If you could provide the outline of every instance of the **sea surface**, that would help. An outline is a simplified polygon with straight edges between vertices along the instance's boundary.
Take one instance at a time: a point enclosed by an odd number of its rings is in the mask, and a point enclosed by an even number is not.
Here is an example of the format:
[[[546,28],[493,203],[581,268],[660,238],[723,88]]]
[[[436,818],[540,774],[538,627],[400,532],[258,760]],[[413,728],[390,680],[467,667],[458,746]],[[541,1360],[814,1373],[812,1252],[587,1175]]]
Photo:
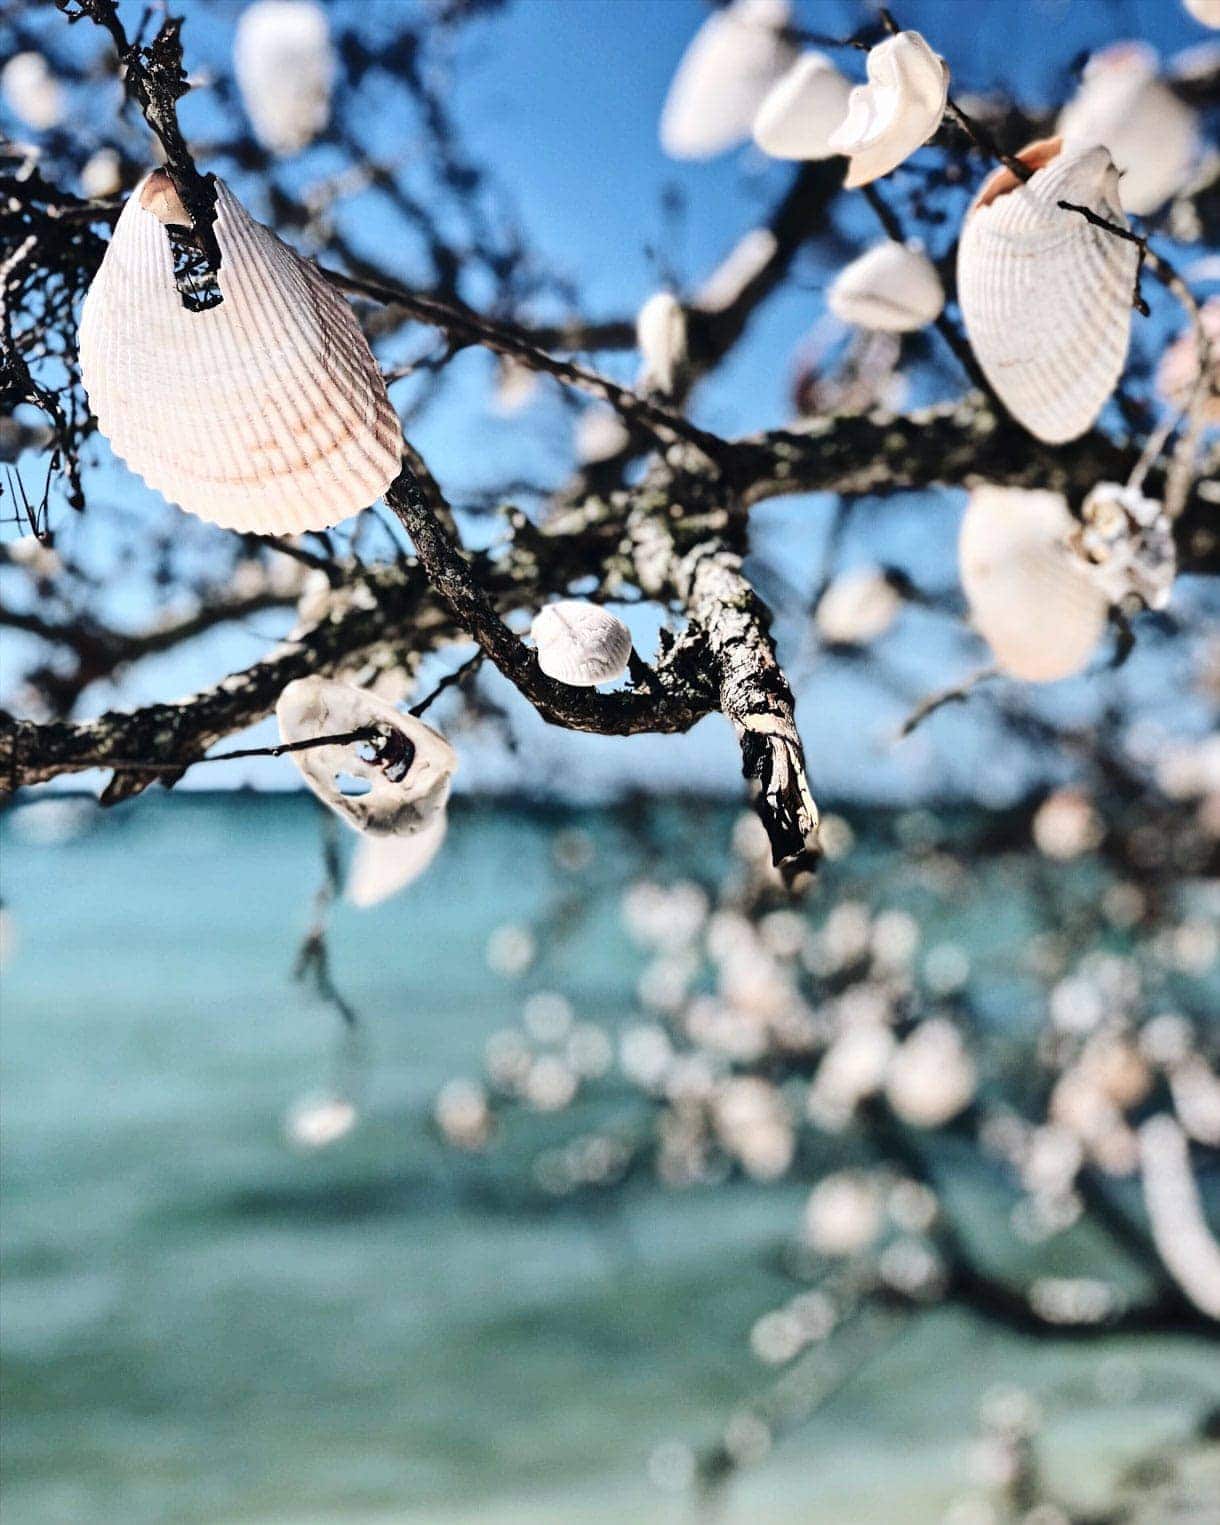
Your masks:
[[[696,1518],[691,1493],[679,1491],[689,1450],[715,1442],[733,1413],[772,1380],[748,1348],[751,1323],[790,1292],[777,1255],[799,1218],[803,1188],[736,1183],[677,1193],[639,1179],[603,1204],[545,1200],[529,1184],[537,1148],[572,1131],[571,1118],[509,1118],[493,1154],[466,1156],[441,1143],[431,1120],[436,1091],[454,1075],[479,1075],[486,1037],[517,1019],[529,991],[562,990],[582,1017],[616,1027],[631,1019],[640,960],[618,925],[621,886],[656,856],[707,872],[725,861],[735,811],[691,804],[551,815],[523,806],[457,802],[445,849],[425,879],[376,910],[334,909],[331,972],[361,1016],[360,1125],[332,1147],[306,1152],[285,1141],[284,1117],[301,1097],[328,1088],[344,1052],[335,1012],[289,977],[320,874],[318,812],[302,796],[151,796],[106,814],[63,800],[10,811],[0,822],[5,958],[0,1026],[4,1525],[266,1522],[670,1522]],[[1047,1418],[1046,1469],[1071,1498],[1097,1504],[1131,1464],[1187,1444],[1202,1412],[1220,1400],[1215,1348],[1178,1337],[1028,1342],[962,1312],[944,1309],[863,1331],[856,1364],[825,1371],[827,1399],[727,1491],[720,1522],[933,1522],[970,1490],[979,1403],[999,1386],[1032,1392]],[[487,967],[488,937],[507,921],[544,933],[534,967],[510,979]],[[577,828],[594,844],[594,862],[579,881],[555,866],[555,834]],[[1009,925],[1015,912],[997,900],[970,908],[977,929]],[[892,849],[863,844],[865,882],[884,884]]]

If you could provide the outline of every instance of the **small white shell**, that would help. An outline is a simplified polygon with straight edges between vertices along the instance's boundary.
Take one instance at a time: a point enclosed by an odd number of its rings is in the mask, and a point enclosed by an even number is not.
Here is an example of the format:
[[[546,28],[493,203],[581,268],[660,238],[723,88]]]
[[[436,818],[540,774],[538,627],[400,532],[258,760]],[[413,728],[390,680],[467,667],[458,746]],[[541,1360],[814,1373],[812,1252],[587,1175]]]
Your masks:
[[[686,49],[668,91],[660,122],[660,143],[667,154],[678,159],[709,159],[748,138],[754,118],[768,91],[789,65],[795,51],[780,34],[790,18],[787,0],[736,0],[709,16]]]
[[[584,465],[594,465],[616,455],[629,444],[630,434],[620,415],[608,405],[593,404],[585,408],[579,416],[574,431],[574,447],[578,460]]]
[[[44,56],[36,51],[23,51],[9,58],[0,73],[0,93],[11,112],[34,131],[47,131],[59,125],[65,116],[66,106],[63,88],[52,73]]]
[[[771,89],[760,107],[753,126],[754,140],[763,151],[775,158],[797,160],[822,160],[833,156],[836,151],[829,146],[829,137],[844,120],[851,90],[850,84],[825,55],[817,52],[806,52],[800,56],[788,71]]]
[[[958,294],[968,336],[984,373],[1012,415],[1036,437],[1054,444],[1074,439],[1089,429],[1113,391],[1124,365],[1131,324],[1131,306],[1138,255],[1135,245],[1057,205],[1060,200],[1084,206],[1123,229],[1129,227],[1119,202],[1118,176],[1108,151],[1099,146],[1071,155],[1053,141],[1033,145],[1020,156],[1028,163],[1042,165],[1028,182],[1020,185],[1007,169],[998,170],[985,185],[963,224],[957,259]]]
[[[590,687],[617,679],[626,669],[632,646],[631,634],[623,622],[602,607],[577,600],[560,600],[541,609],[532,622],[531,633],[538,649],[539,664],[545,674],[556,680],[573,686]]]
[[[933,263],[920,248],[886,240],[874,246],[841,270],[826,294],[829,310],[843,322],[875,330],[903,333],[916,330],[934,322],[942,310],[946,294]]]
[[[384,739],[378,742],[328,743],[288,754],[316,795],[356,830],[376,835],[410,835],[428,829],[444,811],[458,758],[445,739],[417,718],[402,713],[365,690],[337,681],[314,676],[288,683],[277,704],[276,712],[283,743],[292,743],[377,727]],[[370,788],[363,794],[344,794],[340,781],[345,775],[366,782]]]
[[[1182,0],[1185,9],[1192,17],[1204,26],[1213,29],[1220,29],[1220,0]]]
[[[916,31],[903,31],[870,49],[866,64],[868,84],[852,88],[845,118],[827,141],[832,152],[847,155],[851,161],[845,183],[848,188],[857,188],[888,174],[935,134],[945,113],[950,75],[948,65]]]
[[[1077,527],[1063,498],[1054,492],[979,486],[970,495],[958,540],[960,576],[975,625],[990,647],[1001,672],[1030,682],[1052,682],[1079,673],[1089,661],[1106,629],[1109,601],[1089,566],[1071,545]]]
[[[256,0],[241,14],[234,40],[234,71],[243,104],[257,140],[270,152],[285,155],[295,153],[307,146],[328,123],[335,64],[324,7],[309,0]]]
[[[1065,140],[1069,151],[1102,144],[1109,150],[1121,177],[1120,191],[1123,208],[1140,216],[1154,212],[1187,183],[1200,148],[1197,114],[1181,100],[1158,78],[1156,53],[1140,43],[1122,42],[1094,54],[1085,69],[1079,90],[1061,113],[1054,132]]]
[[[815,623],[824,640],[839,644],[866,644],[885,634],[902,608],[902,599],[879,570],[866,567],[843,573],[832,581],[819,601],[815,613]]]
[[[919,1024],[901,1044],[891,1060],[886,1085],[887,1100],[897,1115],[904,1121],[918,1127],[939,1127],[961,1112],[973,1099],[977,1079],[975,1066],[956,1027],[946,1018],[932,1018]]]
[[[121,189],[121,160],[115,149],[103,147],[92,154],[81,170],[81,184],[84,195],[92,199],[107,198],[118,194]]]
[[[637,383],[637,390],[670,393],[685,362],[687,351],[687,328],[685,314],[681,304],[673,294],[662,290],[649,298],[640,309],[636,323],[637,341],[643,364]]]
[[[396,894],[424,873],[438,853],[447,833],[447,812],[442,810],[426,825],[413,834],[384,836],[362,835],[356,847],[345,884],[345,897],[354,906],[365,908],[378,904]]]
[[[83,306],[79,337],[82,379],[100,430],[120,458],[170,501],[214,523],[245,532],[275,534],[330,527],[373,503],[399,471],[402,435],[375,360],[348,304],[314,268],[247,213],[221,180],[216,179],[215,237],[223,259],[216,278],[224,300],[204,311],[188,311],[177,288],[166,224],[188,221],[166,173],[155,170],[129,198]]]
[[[757,279],[775,256],[779,241],[769,228],[757,227],[746,232],[696,294],[694,305],[703,311],[719,312],[733,305],[752,282]]]

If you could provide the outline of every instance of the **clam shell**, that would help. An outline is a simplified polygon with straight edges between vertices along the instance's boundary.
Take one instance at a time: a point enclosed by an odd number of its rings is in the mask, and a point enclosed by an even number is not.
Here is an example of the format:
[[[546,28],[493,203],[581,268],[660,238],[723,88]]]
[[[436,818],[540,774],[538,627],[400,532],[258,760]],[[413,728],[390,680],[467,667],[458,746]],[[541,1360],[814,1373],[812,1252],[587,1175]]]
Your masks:
[[[775,158],[797,160],[820,160],[832,157],[835,152],[829,145],[829,137],[843,121],[847,111],[851,87],[826,56],[817,52],[806,52],[800,56],[787,72],[770,90],[756,115],[753,127],[754,140],[763,151]]]
[[[827,292],[827,306],[841,321],[869,329],[893,332],[912,332],[936,320],[942,310],[946,294],[933,264],[921,249],[886,239],[868,250],[841,270]]]
[[[130,196],[84,303],[79,336],[81,375],[100,430],[119,457],[169,500],[213,523],[245,532],[275,534],[330,527],[371,504],[398,473],[402,435],[380,373],[350,307],[317,270],[246,213],[221,179],[217,179],[214,233],[223,259],[216,277],[223,301],[203,311],[187,311],[177,288],[165,223],[186,220],[167,174],[156,170]]]
[[[539,664],[545,674],[556,680],[574,686],[590,687],[616,679],[626,670],[632,645],[630,632],[624,623],[604,608],[578,600],[560,600],[541,609],[532,622],[531,633],[538,649]]]
[[[379,836],[407,836],[428,829],[445,810],[457,756],[443,737],[416,717],[407,715],[363,689],[342,682],[313,676],[292,682],[282,691],[276,710],[282,742],[293,743],[375,727],[383,734],[382,743],[329,743],[289,754],[313,792],[357,831]],[[367,793],[345,794],[340,781],[344,776],[368,783]]]
[[[345,884],[345,898],[356,907],[367,908],[380,903],[393,896],[423,874],[437,855],[447,833],[447,813],[442,810],[425,826],[409,836],[384,836],[362,835],[356,847]]]
[[[845,185],[853,189],[886,175],[935,134],[945,113],[950,75],[948,65],[916,31],[903,31],[870,49],[866,65],[868,83],[851,89],[845,118],[828,139],[830,149],[851,159]]]
[[[998,668],[1011,676],[1033,682],[1051,682],[1080,673],[1094,653],[1106,629],[1109,601],[1090,568],[1072,547],[1077,526],[1059,493],[983,486],[971,492],[959,535],[959,564],[961,580],[975,626],[991,648]]]
[[[668,91],[660,122],[660,142],[667,155],[681,159],[711,158],[748,138],[755,116],[771,87],[784,72],[794,56],[794,49],[780,34],[790,18],[787,0],[736,0],[707,18],[685,51]]]
[[[968,336],[983,371],[1010,413],[1036,437],[1054,444],[1074,439],[1088,430],[1113,391],[1125,362],[1131,322],[1131,303],[1138,256],[1136,246],[1056,205],[1061,200],[1084,206],[1124,229],[1128,226],[1119,201],[1117,172],[1107,150],[1099,146],[1071,155],[1054,141],[1027,149],[1027,162],[1043,164],[1025,185],[1004,168],[991,177],[968,214],[960,238],[957,263],[958,294]]]
[[[233,69],[243,104],[257,140],[271,152],[283,155],[295,153],[307,146],[328,123],[335,64],[324,7],[309,0],[256,0],[241,15],[234,38]]]
[[[36,51],[26,50],[15,54],[8,59],[0,73],[0,95],[11,112],[27,126],[36,131],[47,131],[58,126],[65,116],[66,104],[63,88],[52,72],[45,57]]]
[[[651,390],[667,393],[672,391],[678,374],[685,362],[687,350],[687,331],[685,314],[681,305],[671,293],[663,291],[655,294],[644,303],[637,317],[637,341],[643,363],[637,386],[642,392]]]

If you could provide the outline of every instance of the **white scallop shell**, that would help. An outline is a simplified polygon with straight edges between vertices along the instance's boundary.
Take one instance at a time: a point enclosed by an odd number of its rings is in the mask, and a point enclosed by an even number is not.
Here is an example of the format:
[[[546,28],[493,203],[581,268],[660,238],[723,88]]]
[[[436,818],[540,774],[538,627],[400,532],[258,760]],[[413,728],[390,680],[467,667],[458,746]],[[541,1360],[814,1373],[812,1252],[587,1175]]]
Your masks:
[[[1101,144],[1109,150],[1121,177],[1120,190],[1122,205],[1129,212],[1144,215],[1154,212],[1187,183],[1201,146],[1197,114],[1159,79],[1156,53],[1141,43],[1122,42],[1102,50],[1090,59],[1077,92],[1060,114],[1055,130],[1071,151]]]
[[[1213,29],[1220,29],[1220,0],[1182,0],[1184,7],[1192,17],[1206,27]]]
[[[215,235],[223,260],[216,276],[223,301],[204,311],[187,311],[177,288],[165,223],[187,220],[167,176],[155,170],[128,200],[84,303],[79,332],[81,375],[100,430],[120,458],[170,501],[214,523],[245,532],[279,534],[332,526],[373,503],[399,471],[402,433],[374,359],[349,306],[317,270],[246,213],[222,180],[216,179]]]
[[[687,328],[685,314],[681,304],[673,294],[663,291],[656,293],[642,305],[636,320],[637,341],[643,363],[636,387],[642,391],[672,392],[678,375],[685,362],[687,353]]]
[[[818,602],[814,617],[818,631],[827,641],[840,644],[865,644],[880,637],[888,630],[902,608],[902,599],[878,569],[865,567],[843,573],[832,581]]]
[[[1024,185],[1004,168],[993,174],[968,214],[961,234],[957,263],[958,295],[968,335],[982,369],[1011,414],[1036,437],[1054,444],[1074,439],[1090,428],[1115,387],[1124,365],[1131,324],[1131,305],[1138,254],[1135,245],[1057,205],[1061,200],[1084,206],[1124,229],[1129,226],[1120,206],[1117,172],[1106,148],[1095,147],[1076,154],[1057,151],[1055,142],[1027,149],[1031,161],[1044,163]]]
[[[820,160],[832,157],[835,152],[829,145],[829,137],[844,120],[851,90],[850,84],[825,55],[817,52],[805,52],[769,91],[752,124],[754,140],[763,151],[775,158],[797,160]]]
[[[920,248],[886,240],[874,246],[841,270],[827,292],[827,306],[841,321],[869,329],[896,332],[912,332],[936,320],[946,300],[943,285],[932,262]]]
[[[57,126],[64,119],[66,104],[63,88],[52,72],[45,57],[36,51],[29,50],[14,54],[6,62],[0,75],[0,94],[11,112],[34,131],[47,131]]]
[[[448,823],[447,812],[442,810],[425,826],[409,836],[394,835],[386,836],[362,835],[356,847],[345,884],[345,898],[352,904],[364,909],[380,903],[396,894],[423,874],[435,858],[446,836]]]
[[[789,19],[788,0],[735,0],[707,18],[685,51],[668,91],[660,122],[660,142],[666,153],[678,159],[709,159],[747,139],[756,114],[770,88],[785,71],[795,52],[781,34]]]
[[[374,835],[411,835],[429,828],[444,811],[458,758],[445,739],[416,717],[404,714],[367,691],[342,682],[313,676],[287,684],[275,708],[282,742],[292,743],[377,727],[385,741],[329,743],[288,754],[300,770],[311,790],[356,830]],[[341,781],[346,776],[368,784],[364,794],[344,793]]]
[[[852,88],[845,118],[828,139],[830,149],[851,159],[845,186],[855,188],[887,175],[936,133],[945,112],[950,75],[948,65],[916,31],[903,31],[870,49],[866,65],[868,84]]]
[[[325,9],[313,0],[256,0],[241,14],[234,40],[234,71],[243,104],[257,140],[271,152],[288,155],[306,147],[328,123],[335,64]]]
[[[1079,673],[1090,660],[1106,629],[1109,601],[1090,568],[1072,547],[1077,527],[1064,500],[1058,493],[981,485],[970,494],[959,537],[959,570],[975,626],[991,648],[997,665],[1005,674],[1032,682],[1052,682]]]
[[[631,633],[623,622],[602,607],[577,600],[560,600],[541,609],[532,622],[531,633],[538,649],[539,666],[549,677],[574,686],[590,687],[618,678],[626,669],[632,646]]]

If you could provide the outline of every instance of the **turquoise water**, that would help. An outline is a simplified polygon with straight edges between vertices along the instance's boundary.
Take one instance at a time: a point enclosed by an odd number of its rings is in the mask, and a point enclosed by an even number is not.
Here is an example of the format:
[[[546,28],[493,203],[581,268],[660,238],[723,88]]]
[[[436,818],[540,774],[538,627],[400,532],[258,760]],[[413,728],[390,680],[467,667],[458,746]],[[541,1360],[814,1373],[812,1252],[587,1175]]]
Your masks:
[[[331,942],[336,978],[364,1015],[363,1123],[333,1148],[303,1155],[283,1142],[285,1110],[329,1081],[337,1050],[335,1015],[287,977],[319,871],[317,816],[301,797],[150,798],[98,818],[66,842],[34,841],[19,812],[0,821],[3,885],[12,942],[2,995],[5,1525],[79,1521],[674,1521],[691,1519],[692,1501],[657,1488],[647,1464],[660,1441],[707,1445],[768,1379],[746,1343],[752,1321],[791,1292],[776,1259],[800,1212],[802,1187],[731,1186],[674,1194],[641,1179],[603,1205],[544,1200],[527,1185],[533,1154],[577,1130],[571,1116],[510,1118],[499,1150],[470,1158],[440,1145],[428,1121],[436,1089],[454,1074],[478,1074],[486,1036],[517,1019],[528,989],[563,989],[581,1015],[613,1025],[630,1018],[638,961],[617,926],[617,893],[649,853],[619,815],[546,817],[522,808],[458,804],[446,849],[424,881],[374,912],[338,908]],[[800,1429],[732,1487],[724,1521],[932,1522],[970,1486],[968,1457],[979,1399],[999,1382],[1027,1385],[1051,1418],[1047,1465],[1079,1498],[1098,1501],[1130,1460],[1184,1440],[1218,1388],[1214,1350],[1181,1338],[1030,1345],[955,1310],[862,1332],[868,1359]],[[653,807],[649,824],[672,862],[722,862],[734,815],[716,808]],[[491,930],[507,919],[556,928],[530,975],[515,983],[490,973],[483,953]],[[576,821],[594,837],[598,857],[579,885],[553,867],[554,832]],[[874,846],[857,859],[881,883],[888,855]]]

